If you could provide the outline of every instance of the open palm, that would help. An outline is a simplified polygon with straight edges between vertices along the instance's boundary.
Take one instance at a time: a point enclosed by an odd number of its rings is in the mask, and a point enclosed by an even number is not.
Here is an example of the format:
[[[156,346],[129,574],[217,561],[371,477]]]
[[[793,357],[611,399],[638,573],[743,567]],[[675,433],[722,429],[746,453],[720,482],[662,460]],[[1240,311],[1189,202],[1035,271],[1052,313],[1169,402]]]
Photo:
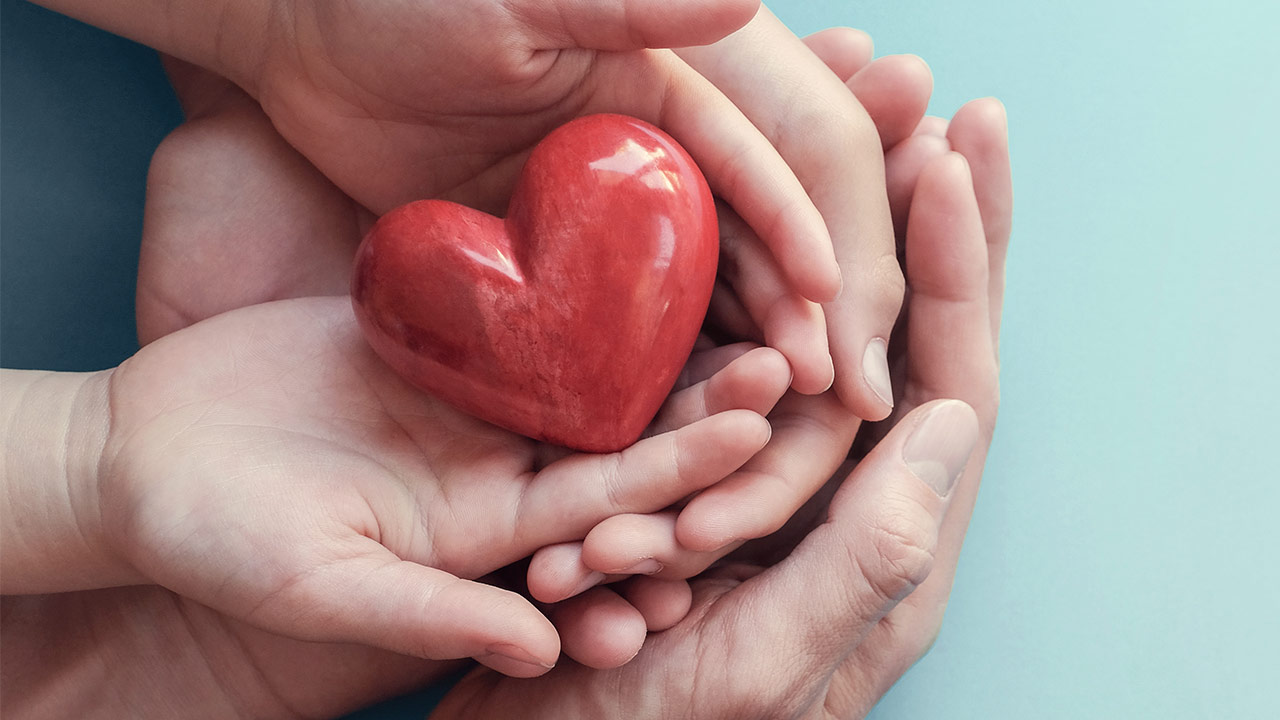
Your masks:
[[[407,386],[364,343],[346,298],[314,298],[278,302],[229,312],[153,342],[115,371],[111,384],[112,422],[103,465],[104,522],[127,558],[153,582],[264,628],[305,639],[357,641],[421,657],[481,656],[494,644],[518,645],[547,665],[559,655],[558,639],[549,622],[520,596],[455,577],[478,578],[550,543],[581,537],[603,518],[621,512],[657,510],[728,475],[768,441],[768,423],[757,413],[737,409],[700,420],[687,416],[673,424],[680,428],[656,435],[614,455],[570,455],[541,468],[538,444],[465,415]]]

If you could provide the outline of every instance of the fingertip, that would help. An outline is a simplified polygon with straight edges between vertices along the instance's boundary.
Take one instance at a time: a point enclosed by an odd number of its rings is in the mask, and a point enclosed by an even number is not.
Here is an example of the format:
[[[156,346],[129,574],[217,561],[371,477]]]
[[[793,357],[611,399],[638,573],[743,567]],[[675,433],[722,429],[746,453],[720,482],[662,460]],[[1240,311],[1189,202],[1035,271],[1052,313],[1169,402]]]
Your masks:
[[[922,118],[913,132],[913,135],[922,136],[929,136],[946,139],[949,123],[947,119],[937,116],[926,115]]]
[[[768,346],[754,348],[726,367],[724,374],[713,379],[708,387],[705,403],[709,412],[732,408],[749,410],[766,416],[783,396],[791,382],[791,366],[786,357],[778,350]]]
[[[827,269],[823,278],[819,297],[809,298],[819,303],[833,302],[839,299],[844,289],[844,279],[839,265],[832,249],[829,262],[825,263]]]
[[[801,371],[794,372],[790,388],[799,394],[812,396],[821,394],[829,390],[835,382],[835,372],[834,363],[829,352],[824,352],[812,363],[803,363]]]
[[[477,661],[503,673],[515,677],[534,677],[544,674],[555,665],[561,650],[561,639],[552,622],[526,599],[514,593],[509,593],[511,601],[503,604],[502,615],[493,616],[501,619],[502,633],[497,633],[494,628],[484,627],[480,633],[490,637],[482,652],[474,656]]]
[[[879,58],[851,78],[846,84],[871,117],[880,136],[882,147],[888,150],[912,135],[925,113],[933,90],[933,74],[927,63],[917,55],[892,55]]]
[[[969,101],[956,112],[956,118],[972,116],[995,128],[1006,129],[1008,124],[1007,109],[1003,102],[994,96],[990,96]]]
[[[554,660],[548,661],[540,658],[519,646],[500,643],[490,646],[486,652],[476,657],[477,662],[505,675],[517,678],[531,678],[541,676],[556,666]]]
[[[772,427],[764,416],[752,410],[734,409],[722,412],[715,416],[721,418],[723,436],[728,447],[735,447],[737,455],[743,456],[743,462],[766,445],[772,436]]]
[[[543,547],[532,555],[526,574],[526,582],[530,596],[541,603],[555,603],[578,594],[600,583],[604,578],[603,574],[594,571],[583,563],[583,542],[571,542]]]
[[[856,417],[866,422],[877,422],[888,418],[894,406],[890,395],[888,400],[881,398],[873,388],[872,383],[867,377],[865,369],[861,372],[849,373],[837,376],[835,386],[836,393],[843,406]]]
[[[874,42],[870,35],[864,31],[848,27],[832,27],[814,33],[803,38],[805,45],[830,69],[843,81],[847,81],[851,76],[871,62],[874,54]]]
[[[773,429],[765,416],[753,413],[754,419],[752,420],[754,436],[753,441],[749,446],[753,448],[752,454],[761,450],[769,443],[772,437]]]
[[[921,171],[916,190],[917,202],[924,198],[936,198],[939,193],[948,195],[955,190],[963,187],[972,188],[971,174],[968,162],[960,152],[950,150],[930,160]]]
[[[792,366],[783,353],[772,347],[760,347],[751,351],[753,365],[755,369],[754,374],[751,379],[755,385],[762,387],[767,394],[780,399],[792,382],[794,372]]]
[[[599,588],[559,604],[553,609],[552,613],[563,640],[565,654],[584,665],[596,669],[606,669],[618,667],[627,663],[641,650],[648,631],[647,624],[641,612],[613,591],[605,588]]]
[[[915,412],[906,437],[900,439],[902,460],[913,475],[925,484],[940,498],[947,498],[961,475],[978,441],[980,424],[976,412],[968,403],[958,399],[940,399],[923,406]]]
[[[873,64],[878,63],[891,68],[898,81],[916,88],[923,87],[926,92],[926,97],[933,92],[934,80],[931,67],[920,55],[906,53],[885,56],[876,60]]]
[[[719,552],[738,540],[738,536],[733,527],[734,521],[713,506],[709,507],[709,498],[698,497],[682,510],[676,520],[675,529],[675,538],[680,545],[689,550],[700,553]]]
[[[649,632],[659,632],[673,627],[686,617],[692,606],[692,590],[687,580],[670,580],[648,577],[637,577],[624,584],[623,595],[644,617]]]
[[[810,233],[816,254],[810,254],[806,257],[787,252],[780,253],[776,246],[772,249],[776,255],[782,254],[781,260],[791,263],[787,273],[793,286],[798,293],[809,300],[820,304],[834,301],[842,294],[844,282],[840,266],[836,257],[831,236],[820,216],[814,209],[815,221],[819,227]]]
[[[770,308],[764,322],[766,342],[784,356],[792,376],[788,385],[799,393],[811,395],[823,393],[830,387],[834,377],[834,366],[828,344],[826,319],[823,307],[798,296],[791,295],[782,297]]]

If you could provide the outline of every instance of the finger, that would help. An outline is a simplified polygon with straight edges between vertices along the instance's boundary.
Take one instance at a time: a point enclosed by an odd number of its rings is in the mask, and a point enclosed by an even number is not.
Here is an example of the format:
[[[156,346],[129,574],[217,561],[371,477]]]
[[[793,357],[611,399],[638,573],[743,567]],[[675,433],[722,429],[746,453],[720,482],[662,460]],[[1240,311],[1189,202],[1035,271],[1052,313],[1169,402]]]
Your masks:
[[[908,223],[906,254],[912,292],[909,310],[907,366],[908,393],[915,403],[940,397],[959,397],[973,402],[985,428],[994,422],[995,407],[985,396],[996,385],[996,368],[989,324],[988,271],[985,238],[966,161],[953,151],[931,161],[919,177]]]
[[[525,23],[538,45],[549,48],[582,48],[610,51],[679,47],[712,43],[751,21],[759,5],[758,0],[701,0],[673,4],[659,0],[552,0],[526,0],[506,3],[506,7]]]
[[[835,389],[851,411],[866,419],[882,419],[892,410],[892,395],[884,349],[903,298],[903,281],[896,257],[885,187],[883,149],[872,119],[849,91],[785,26],[763,8],[748,26],[710,47],[678,50],[681,56],[731,98],[758,126],[769,130],[768,138],[808,189],[829,230],[845,286],[839,299],[824,306],[832,355],[836,371]],[[782,98],[777,92],[761,92],[761,83],[795,89]],[[774,244],[766,242],[777,257],[785,258]],[[743,218],[755,229],[760,226],[744,214]]]
[[[985,430],[971,456],[963,476],[954,489],[950,508],[941,528],[934,571],[920,587],[878,624],[837,675],[840,681],[877,691],[888,687],[925,653],[938,633],[983,469],[999,396],[995,366],[993,332],[998,325],[989,325],[986,319],[999,313],[989,307],[998,296],[992,293],[978,258],[991,246],[989,236],[975,227],[981,191],[965,192],[965,174],[954,168],[949,179],[931,166],[929,180],[922,184],[913,212],[908,247],[908,275],[925,275],[934,297],[952,298],[952,302],[934,302],[928,294],[912,298],[910,313],[922,330],[909,330],[912,345],[908,355],[912,376],[922,376],[919,385],[967,400],[977,410]],[[962,325],[967,328],[968,341],[953,347],[961,364],[976,370],[970,378],[939,370],[927,355],[941,353],[938,347],[928,352],[929,329],[957,323],[958,317],[945,311],[966,307]],[[951,253],[969,256],[965,261],[950,266],[934,262],[939,246],[955,246]],[[993,184],[998,188],[1007,175],[996,170]],[[951,217],[945,227],[940,218]]]
[[[654,512],[729,475],[767,444],[772,430],[762,415],[745,410],[729,410],[671,432],[643,439],[619,453],[598,455],[576,454],[548,465],[531,480],[510,524],[516,542],[529,548],[530,553],[535,548],[579,538],[604,518],[624,512]]]
[[[925,116],[917,126],[913,133],[917,135],[925,134],[941,137],[946,137],[949,125],[949,121],[944,118],[936,116]]]
[[[282,586],[257,605],[243,618],[252,624],[302,640],[358,643],[426,659],[474,658],[497,671],[517,677],[539,676],[555,664],[561,646],[555,628],[532,604],[515,593],[457,577],[437,569],[402,560],[373,540],[362,536],[351,541],[351,555],[313,567]]]
[[[952,147],[966,158],[972,172],[974,188],[985,234],[990,267],[989,278],[989,293],[991,332],[998,342],[1004,287],[1005,263],[1010,236],[1013,201],[1006,114],[1003,105],[993,97],[969,102],[957,112],[946,133]]]
[[[670,580],[642,576],[633,578],[620,584],[618,591],[644,618],[649,632],[659,632],[673,627],[687,616],[692,606],[692,589],[686,580]]]
[[[799,393],[816,394],[829,390],[834,378],[834,368],[828,347],[825,319],[821,306],[796,294],[787,284],[770,254],[748,226],[733,213],[721,213],[721,273],[763,334],[766,344],[782,353],[790,364],[793,375],[791,386]]]
[[[804,44],[829,68],[843,81],[848,81],[854,74],[871,63],[874,51],[874,44],[870,35],[862,30],[844,27],[835,27],[819,31],[803,38]]]
[[[633,575],[672,579],[692,578],[733,549],[732,545],[712,551],[696,551],[683,547],[676,538],[678,512],[668,511],[662,513],[617,515],[600,522],[585,538],[581,547],[581,563],[589,570],[606,575]]]
[[[907,238],[907,265],[912,284],[907,361],[907,396],[915,403],[943,397],[956,397],[968,403],[976,411],[984,440],[971,461],[971,470],[957,488],[948,520],[943,526],[939,571],[926,593],[945,599],[976,496],[987,445],[993,433],[999,401],[998,370],[990,324],[989,275],[985,236],[967,163],[955,152],[934,160],[921,175],[911,213]]]
[[[677,524],[676,538],[683,547],[700,552],[723,551],[727,546],[741,540],[762,537],[779,529],[794,512],[821,487],[845,458],[859,423],[833,395],[803,396],[793,394],[786,396],[770,416],[774,436],[767,446],[734,473],[694,496],[681,511]]]
[[[530,596],[542,603],[556,603],[584,592],[606,582],[606,575],[587,567],[582,560],[583,541],[570,541],[540,548],[531,556],[526,575],[526,583]]]
[[[768,138],[712,83],[668,52],[616,55],[609,64],[591,76],[595,83],[592,103],[584,110],[626,113],[651,122],[669,132],[693,157],[715,194],[726,201],[755,231],[774,256],[796,292],[819,303],[839,296],[843,279],[832,248],[828,226],[794,172]],[[840,85],[833,75],[830,82]]]
[[[911,135],[924,117],[933,88],[933,79],[930,69],[923,59],[914,55],[892,55],[879,58],[850,78],[847,85],[872,119],[880,136],[883,148],[889,150]]]
[[[900,238],[905,246],[906,224],[914,192],[920,173],[929,162],[951,150],[950,144],[945,137],[928,134],[917,134],[901,142],[886,154],[886,185],[896,238]]]
[[[638,609],[610,588],[598,587],[554,605],[549,612],[551,620],[559,631],[565,655],[590,668],[603,669],[618,667],[630,661],[641,649],[648,630],[646,619]]]
[[[611,587],[622,595],[644,618],[649,631],[654,632],[666,629],[678,623],[689,611],[692,597],[689,584],[682,579],[672,579],[604,573],[593,570],[583,563],[583,542],[572,542],[542,548],[532,556],[527,572],[527,586],[533,598],[544,603],[557,603],[586,592],[597,586],[612,583]],[[673,521],[665,529],[666,536],[671,537],[673,533]],[[687,574],[695,575],[696,570]]]
[[[683,368],[675,386],[678,391],[709,379],[739,357],[761,346],[752,342],[740,342],[727,345],[719,345],[701,350],[695,350]]]
[[[772,348],[760,347],[739,356],[709,379],[673,393],[664,404],[651,429],[654,434],[672,431],[722,412],[735,409],[750,410],[764,417],[785,394],[790,377],[790,368],[782,355]]]
[[[761,640],[778,643],[777,648],[814,653],[829,662],[843,657],[900,601],[929,576],[937,546],[938,529],[946,512],[951,491],[978,439],[978,422],[973,410],[961,401],[940,401],[917,409],[901,421],[850,474],[834,497],[827,521],[808,535],[788,558],[743,585],[753,602],[742,603],[766,628],[780,625],[778,618],[791,618],[785,625],[789,632]]]

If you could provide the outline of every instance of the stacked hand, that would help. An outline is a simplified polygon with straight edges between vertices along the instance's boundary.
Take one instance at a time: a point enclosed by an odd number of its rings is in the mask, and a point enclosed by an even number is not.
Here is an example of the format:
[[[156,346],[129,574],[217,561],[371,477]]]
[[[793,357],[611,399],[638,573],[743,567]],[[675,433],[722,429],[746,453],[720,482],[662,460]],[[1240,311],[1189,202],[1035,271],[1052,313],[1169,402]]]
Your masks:
[[[362,210],[314,171],[268,128],[266,120],[252,101],[221,80],[179,67],[174,77],[195,120],[167,141],[153,166],[153,194],[150,200],[141,287],[158,280],[183,288],[229,288],[200,278],[199,274],[236,275],[214,263],[172,262],[190,257],[192,247],[225,246],[224,234],[246,238],[242,246],[264,260],[253,264],[268,276],[255,279],[256,296],[229,298],[236,304],[306,292],[341,292],[346,286],[347,258],[369,220],[325,223],[333,216],[354,217]],[[561,600],[619,570],[662,565],[661,579],[689,577],[741,542],[776,530],[839,467],[860,424],[831,393],[810,397],[791,393],[769,417],[775,434],[769,446],[730,479],[696,498],[675,523],[676,514],[616,517],[594,531],[587,546],[587,567],[574,546],[547,549],[536,559],[529,585],[535,596],[546,601]],[[924,133],[910,135],[920,124],[930,89],[928,70],[915,58],[897,56],[869,63],[870,47],[861,34],[830,30],[806,41],[876,113],[878,132],[890,156],[890,194],[896,213],[901,216],[924,161],[945,150],[945,139]],[[742,299],[729,292],[718,297],[717,314],[731,334],[767,341],[755,318],[766,318],[785,301],[785,280],[762,259],[768,255],[745,224],[725,214],[726,277],[746,289]],[[619,622],[617,602],[604,593],[575,603],[575,613],[588,614],[582,603],[605,606],[596,626],[608,629],[616,637],[586,654],[591,664],[614,665],[633,654],[645,628],[633,613],[626,628]],[[227,157],[210,168],[219,184],[212,195],[240,205],[234,213],[211,203],[171,205],[171,197],[209,197],[208,181],[185,172],[192,157]],[[219,309],[219,298],[202,308],[199,297],[183,296],[179,311],[167,312],[175,303],[140,302],[140,317],[201,317]],[[703,379],[746,348],[739,345],[705,353],[691,364],[689,379]],[[268,196],[282,183],[314,191],[290,193],[270,212],[249,201]],[[680,617],[679,608],[650,613],[649,630],[664,626],[661,618]],[[755,313],[734,310],[761,298],[770,298]],[[761,406],[747,402],[732,404],[733,393],[725,393],[722,408]],[[663,586],[662,597],[688,597],[676,588]],[[652,584],[634,594],[646,604]],[[328,255],[317,255],[313,245],[331,249]],[[269,239],[271,252],[257,251]],[[290,285],[300,278],[311,285]],[[159,291],[154,298],[174,296]]]
[[[1002,108],[995,101],[977,101],[964,107],[949,124],[931,119],[889,150],[889,172],[902,202],[908,301],[896,347],[895,384],[900,401],[891,423],[865,428],[858,442],[860,462],[848,465],[779,533],[744,547],[693,581],[693,610],[673,627],[650,637],[638,655],[626,665],[608,672],[565,663],[534,683],[518,683],[480,669],[455,686],[433,718],[572,717],[736,718],[741,717],[861,717],[930,646],[938,630],[994,426],[998,397],[996,349],[1011,206],[1007,141]],[[593,560],[592,543],[604,527],[626,523],[637,535],[663,536],[640,522],[614,517],[588,535],[584,559]],[[686,550],[669,547],[675,565],[692,560]]]
[[[833,382],[847,405],[863,418],[883,419],[892,407],[883,350],[901,301],[901,275],[894,255],[880,138],[867,113],[818,59],[773,16],[748,0],[704,0],[674,7],[658,2],[595,0],[591,2],[249,3],[227,0],[233,7],[219,18],[226,42],[217,48],[174,46],[175,54],[215,68],[247,90],[244,100],[258,105],[285,141],[350,199],[322,215],[346,228],[363,223],[358,207],[381,213],[400,203],[424,197],[444,197],[500,214],[527,151],[551,129],[578,115],[606,111],[634,115],[665,128],[692,153],[716,191],[758,235],[760,248],[738,260],[727,246],[725,259],[746,272],[727,278],[721,295],[736,295],[771,345],[784,353],[794,369],[794,389],[812,395]],[[256,258],[277,245],[272,232],[260,229],[242,239]],[[157,279],[147,291],[173,302],[180,287]],[[315,279],[309,262],[297,269],[296,283]],[[781,280],[768,286],[755,282],[758,268]],[[144,40],[154,33],[144,26],[133,33]],[[200,317],[198,301],[184,317]],[[282,194],[274,187],[259,203]],[[59,6],[77,0],[45,0]]]
[[[373,214],[418,193],[442,195],[497,211],[525,150],[549,128],[577,113],[619,109],[663,124],[690,148],[729,205],[723,217],[722,283],[713,304],[717,339],[698,352],[647,439],[615,457],[569,456],[493,429],[405,388],[363,348],[342,299],[295,300],[232,312],[154,342],[112,378],[113,428],[104,453],[103,516],[133,580],[167,586],[5,601],[6,659],[30,637],[10,630],[84,611],[110,632],[94,653],[172,652],[172,675],[122,667],[120,702],[156,702],[186,677],[186,691],[252,714],[333,714],[438,675],[448,667],[403,657],[475,657],[510,675],[538,675],[556,656],[556,629],[571,661],[529,686],[477,672],[456,689],[441,714],[646,715],[653,682],[672,690],[664,700],[697,716],[730,717],[761,708],[865,710],[925,646],[940,618],[996,413],[995,352],[1009,211],[1008,156],[999,106],[984,100],[965,107],[950,124],[922,117],[930,89],[927,68],[911,58],[871,58],[865,35],[831,30],[806,40],[818,60],[766,13],[717,45],[669,53],[631,48],[714,39],[740,22],[727,2],[695,24],[680,14],[633,37],[594,16],[510,15],[493,21],[515,39],[482,58],[461,25],[396,25],[379,14],[393,3],[308,7],[288,24],[297,56],[254,57],[252,75],[228,71],[254,94],[178,61],[169,67],[191,121],[165,142],[152,165],[139,291],[139,327],[144,343],[221,312],[269,300],[345,292],[351,253]],[[388,59],[362,46],[361,23],[377,23],[380,32],[429,32],[452,57],[410,42],[386,44],[404,67],[435,67],[471,111],[425,112],[430,83],[363,74]],[[538,549],[527,582],[540,601],[571,599],[549,610],[555,629],[519,596],[472,581]],[[825,308],[824,249],[812,243],[814,207],[822,211],[844,273],[845,292]],[[891,391],[886,348],[903,289],[890,231],[890,206],[905,246],[910,303],[891,344],[895,365]],[[864,418],[883,418],[897,397],[893,423],[863,428],[857,447],[865,462],[822,487],[844,460]],[[782,103],[757,85],[766,64],[782,86],[816,88]],[[772,674],[779,653],[795,653],[793,682]],[[494,76],[468,86],[480,66],[503,74],[505,92],[491,93]],[[647,630],[659,629],[632,663],[605,675],[584,669],[620,665],[637,652]],[[63,647],[73,654],[83,639],[68,627]],[[589,50],[549,49],[569,37]],[[702,697],[705,686],[734,691]]]

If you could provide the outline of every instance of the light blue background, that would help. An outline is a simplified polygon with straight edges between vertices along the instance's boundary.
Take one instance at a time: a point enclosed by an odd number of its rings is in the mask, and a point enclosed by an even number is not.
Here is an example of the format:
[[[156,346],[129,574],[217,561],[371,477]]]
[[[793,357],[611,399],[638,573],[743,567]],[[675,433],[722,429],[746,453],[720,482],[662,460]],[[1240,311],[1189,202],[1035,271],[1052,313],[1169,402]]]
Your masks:
[[[998,433],[943,632],[931,654],[911,671],[874,712],[874,718],[1260,718],[1277,716],[1280,625],[1277,434],[1280,244],[1279,178],[1280,54],[1274,47],[1280,16],[1273,1],[1194,3],[1079,0],[1071,3],[788,2],[773,7],[798,33],[843,23],[871,31],[879,53],[916,52],[935,69],[934,114],[950,114],[969,98],[997,94],[1009,109],[1017,199],[1002,350],[1004,403]],[[12,0],[3,0],[0,356],[4,366],[87,370],[116,364],[134,349],[130,303],[145,170],[150,151],[180,116],[151,52]],[[427,705],[420,696],[364,715],[407,717]]]

